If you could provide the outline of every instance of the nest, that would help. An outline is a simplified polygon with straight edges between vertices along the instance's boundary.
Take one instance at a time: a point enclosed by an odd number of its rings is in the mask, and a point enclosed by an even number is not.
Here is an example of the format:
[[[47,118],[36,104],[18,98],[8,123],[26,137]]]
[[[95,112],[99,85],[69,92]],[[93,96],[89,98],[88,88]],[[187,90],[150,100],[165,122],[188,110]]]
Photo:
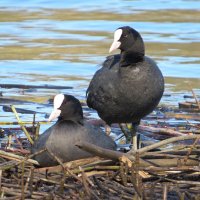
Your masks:
[[[94,154],[97,154],[102,157],[95,157],[68,162],[64,163],[51,152],[48,153],[60,164],[54,167],[39,168],[37,161],[30,159],[35,155],[23,156],[17,155],[20,153],[12,153],[0,151],[1,162],[0,167],[0,179],[1,199],[110,199],[186,199],[200,199],[200,181],[199,150],[198,141],[200,136],[191,135],[189,136],[180,136],[176,138],[170,138],[149,146],[140,149],[136,151],[132,151],[124,153],[103,149],[87,143],[82,143],[76,144],[81,148]],[[193,144],[185,146],[185,149],[156,151],[157,147],[170,142],[187,139],[192,139]],[[150,152],[153,148],[155,151]]]
[[[199,143],[200,139],[200,128],[198,123],[179,124],[175,126],[169,124],[166,119],[170,118],[187,120],[189,119],[200,120],[199,112],[200,108],[196,99],[196,104],[188,102],[180,103],[178,111],[164,108],[160,108],[160,111],[164,112],[164,117],[157,114],[147,116],[147,121],[162,119],[159,123],[147,125],[144,123],[138,127],[139,133],[160,141],[152,141],[148,144],[144,142],[139,149],[134,151],[133,149],[126,153],[126,149],[118,148],[122,151],[114,151],[103,149],[94,145],[86,143],[81,143],[75,144],[80,148],[93,154],[94,157],[64,163],[51,152],[47,148],[42,151],[48,151],[51,156],[58,162],[58,166],[42,168],[40,168],[38,162],[32,159],[35,156],[29,152],[30,145],[38,135],[39,131],[39,123],[24,123],[18,118],[18,122],[13,124],[20,124],[20,131],[24,131],[27,137],[19,138],[16,133],[19,129],[13,129],[15,133],[14,135],[11,128],[1,129],[0,136],[4,137],[7,131],[8,138],[5,144],[1,144],[0,157],[0,199],[82,199],[106,199],[113,200],[132,199],[157,200],[161,199],[166,200],[176,200],[180,199],[189,200],[200,200],[200,167],[199,163],[200,147]],[[18,117],[15,109],[13,106],[9,109]],[[14,140],[14,144],[11,144],[10,135]],[[27,124],[35,124],[27,129]],[[186,112],[180,112],[180,108],[186,110]],[[29,134],[30,132],[34,132],[34,136]]]

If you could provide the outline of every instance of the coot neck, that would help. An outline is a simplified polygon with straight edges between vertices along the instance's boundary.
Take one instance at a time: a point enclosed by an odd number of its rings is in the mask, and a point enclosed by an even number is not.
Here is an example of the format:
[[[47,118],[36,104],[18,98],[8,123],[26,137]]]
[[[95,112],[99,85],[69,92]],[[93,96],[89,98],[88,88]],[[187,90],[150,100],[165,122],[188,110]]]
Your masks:
[[[58,122],[62,122],[60,121],[68,123],[66,122],[72,122],[78,124],[83,125],[83,117],[82,116],[78,116],[68,117],[70,116],[66,117],[60,116],[57,121]]]
[[[124,67],[134,65],[138,63],[138,62],[142,62],[144,59],[144,53],[142,52],[136,52],[132,50],[128,50],[130,51],[121,51],[120,66],[120,67]]]
[[[144,61],[145,49],[144,43],[142,37],[139,35],[137,35],[137,36],[132,44],[127,44],[124,48],[122,45],[121,52],[120,65],[121,67],[130,66],[134,65],[133,66],[139,62],[140,62]]]

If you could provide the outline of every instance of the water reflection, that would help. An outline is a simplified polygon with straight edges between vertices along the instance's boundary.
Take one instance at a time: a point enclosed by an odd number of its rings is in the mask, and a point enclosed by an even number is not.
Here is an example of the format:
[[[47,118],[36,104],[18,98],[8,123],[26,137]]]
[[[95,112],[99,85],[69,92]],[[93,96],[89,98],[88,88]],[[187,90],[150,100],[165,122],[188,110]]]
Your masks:
[[[157,0],[153,3],[148,0],[107,0],[96,2],[92,0],[85,1],[75,0],[62,1],[62,0],[55,1],[51,0],[37,0],[29,1],[23,0],[19,1],[7,0],[2,0],[1,3],[1,7],[10,8],[17,8],[33,10],[33,9],[50,8],[57,9],[68,8],[77,10],[81,11],[81,10],[85,11],[98,10],[111,10],[114,12],[121,12],[123,13],[130,12],[133,10],[135,11],[140,10],[138,11],[145,10],[156,10],[175,9],[173,8],[182,9],[195,9],[199,8],[199,1],[191,0],[177,0],[173,1],[167,0]]]

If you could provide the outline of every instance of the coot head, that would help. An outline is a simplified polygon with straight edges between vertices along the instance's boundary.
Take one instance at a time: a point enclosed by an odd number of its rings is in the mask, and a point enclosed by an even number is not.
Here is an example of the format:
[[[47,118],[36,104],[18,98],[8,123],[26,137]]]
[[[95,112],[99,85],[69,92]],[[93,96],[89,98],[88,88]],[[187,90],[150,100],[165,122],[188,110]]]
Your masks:
[[[117,29],[114,33],[114,40],[111,46],[109,51],[110,53],[117,49],[120,49],[122,54],[125,53],[131,55],[135,54],[136,56],[133,57],[143,57],[145,53],[145,49],[143,40],[140,34],[134,29],[128,26],[124,26]],[[127,58],[128,57],[124,58],[127,59]]]
[[[82,123],[83,119],[83,113],[81,105],[78,99],[71,95],[70,95],[59,94],[54,97],[54,103],[53,101],[54,108],[49,118],[49,121],[51,121],[56,118],[58,117],[58,121],[64,120],[68,121],[72,121],[80,123]]]

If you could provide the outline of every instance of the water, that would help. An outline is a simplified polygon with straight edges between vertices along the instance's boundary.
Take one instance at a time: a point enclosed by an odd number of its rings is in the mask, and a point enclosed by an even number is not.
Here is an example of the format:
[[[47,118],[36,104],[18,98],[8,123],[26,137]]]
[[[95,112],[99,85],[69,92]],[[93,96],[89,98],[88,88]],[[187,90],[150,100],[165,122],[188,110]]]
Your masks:
[[[171,97],[163,97],[161,103],[176,106],[178,101],[183,100],[183,93],[191,94],[191,88],[200,95],[200,59],[199,55],[200,49],[200,17],[199,13],[200,9],[200,1],[184,0],[155,0],[154,2],[147,0],[113,0],[95,1],[91,0],[87,1],[74,0],[66,1],[40,0],[19,1],[9,0],[1,0],[0,5],[0,67],[1,71],[0,76],[0,83],[14,83],[38,85],[44,84],[74,86],[72,90],[27,90],[23,91],[20,89],[0,89],[5,97],[28,100],[40,103],[45,103],[47,99],[60,92],[72,94],[81,100],[85,100],[85,92],[90,80],[95,72],[108,54],[108,50],[113,39],[113,31],[120,26],[128,25],[133,27],[141,33],[145,42],[146,50],[146,54],[156,60],[161,70],[165,77],[166,85],[165,94],[171,94]],[[35,104],[31,105],[15,105],[18,107],[41,111],[49,113],[51,108]],[[0,121],[13,121],[14,117],[12,113],[1,112]],[[33,115],[21,115],[23,120],[31,120]],[[37,120],[45,120],[44,115],[38,113]],[[94,112],[92,116],[96,116]]]

